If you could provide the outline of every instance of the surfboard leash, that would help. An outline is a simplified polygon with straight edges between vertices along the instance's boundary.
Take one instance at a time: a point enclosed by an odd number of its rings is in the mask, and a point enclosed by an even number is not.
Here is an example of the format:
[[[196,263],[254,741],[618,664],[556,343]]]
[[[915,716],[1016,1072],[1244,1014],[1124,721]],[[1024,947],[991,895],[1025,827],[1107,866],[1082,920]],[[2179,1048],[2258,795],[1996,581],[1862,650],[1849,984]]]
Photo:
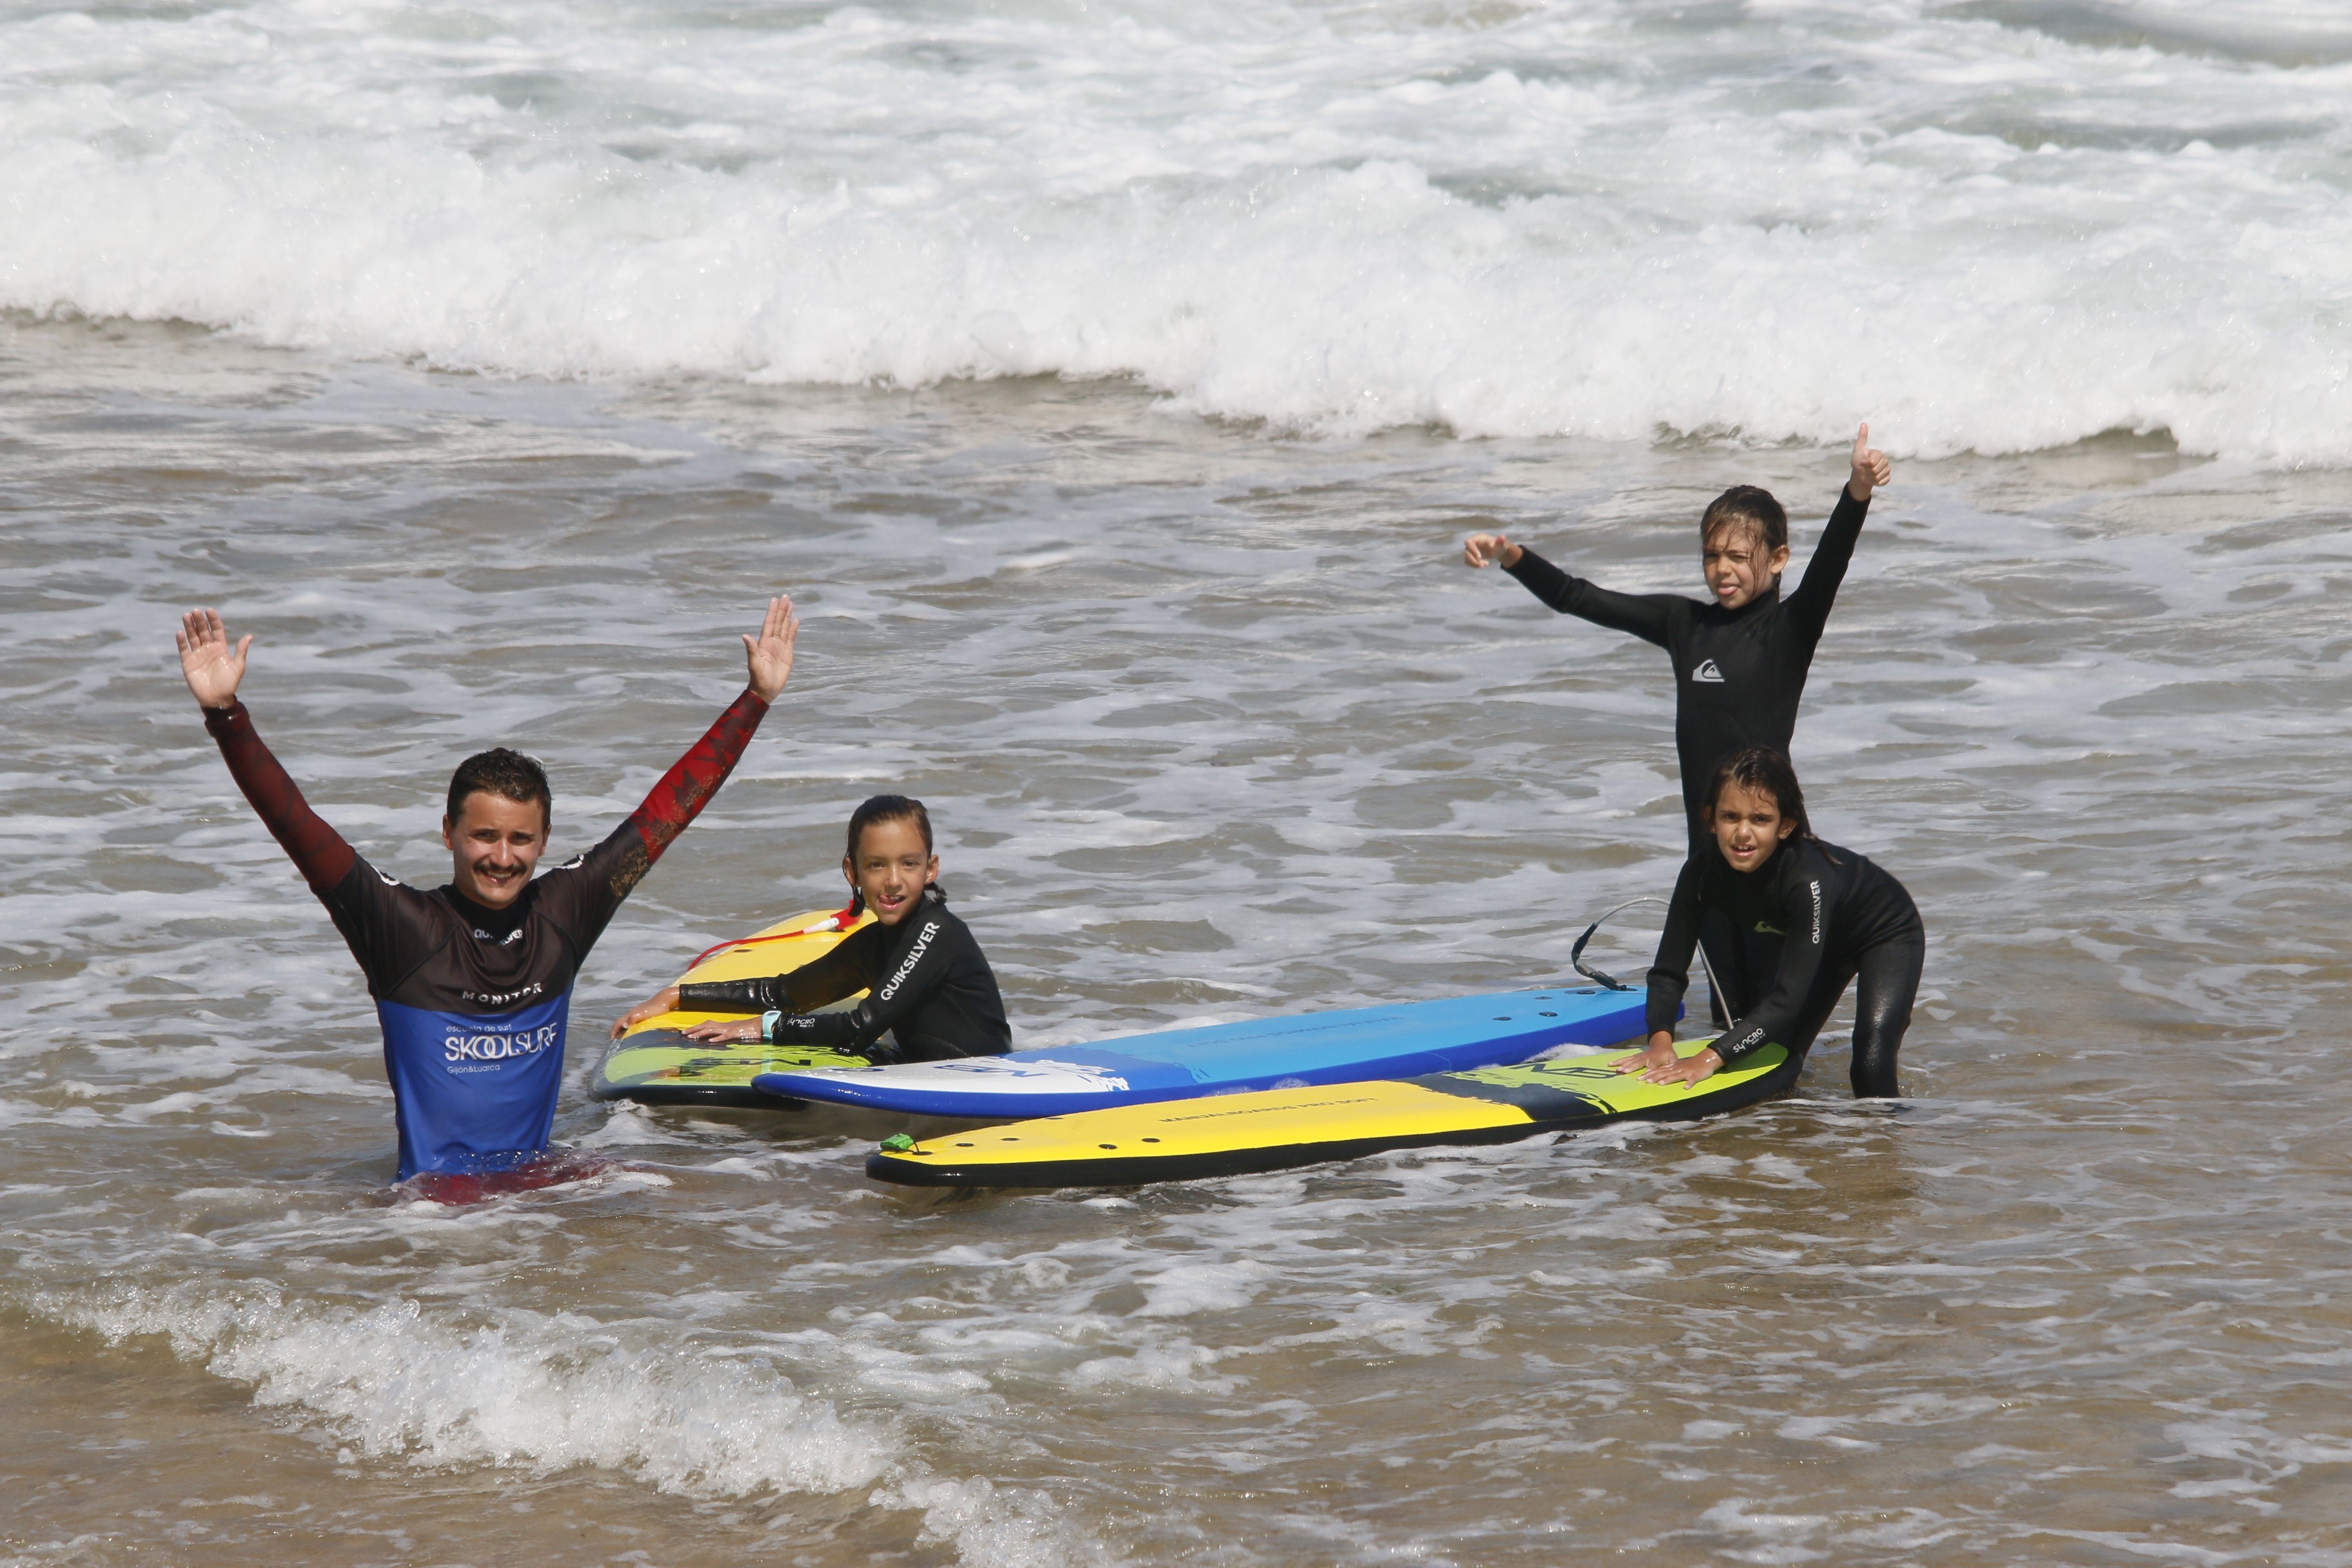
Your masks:
[[[795,931],[726,941],[707,949],[687,966],[689,971],[721,952],[797,937],[836,931],[847,931],[858,921],[860,911],[855,904],[812,924]]]
[[[1603,923],[1626,910],[1643,903],[1667,904],[1668,900],[1652,896],[1642,896],[1623,901],[1609,910],[1591,922],[1575,942],[1571,950],[1571,964],[1577,973],[1611,991],[1631,991],[1633,987],[1586,963],[1582,956],[1590,942]]]
[[[1571,947],[1571,964],[1577,973],[1612,991],[1630,991],[1635,988],[1584,963],[1582,956],[1588,943],[1602,924],[1619,913],[1638,904],[1652,903],[1671,907],[1669,900],[1654,896],[1642,896],[1622,902],[1606,911],[1591,924]],[[1704,945],[1696,943],[1698,959],[1708,983],[1711,995],[1719,997],[1722,994]]]

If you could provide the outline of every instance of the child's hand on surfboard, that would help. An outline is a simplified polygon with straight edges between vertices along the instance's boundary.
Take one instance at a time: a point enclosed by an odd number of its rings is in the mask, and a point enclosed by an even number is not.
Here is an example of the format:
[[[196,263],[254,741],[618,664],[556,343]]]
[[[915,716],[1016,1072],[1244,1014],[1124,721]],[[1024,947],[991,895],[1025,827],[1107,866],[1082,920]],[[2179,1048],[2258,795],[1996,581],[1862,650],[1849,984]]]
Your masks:
[[[709,1044],[730,1044],[757,1043],[761,1039],[762,1023],[758,1017],[723,1022],[713,1021],[696,1026],[683,1032],[687,1038]]]
[[[1891,483],[1892,466],[1885,452],[1868,447],[1869,426],[1864,423],[1860,426],[1851,454],[1852,472],[1848,486],[1849,492],[1858,502],[1869,500],[1874,488]]]
[[[1696,1084],[1710,1077],[1722,1067],[1722,1058],[1710,1047],[1686,1058],[1678,1056],[1671,1035],[1662,1031],[1654,1036],[1645,1050],[1613,1063],[1614,1070],[1620,1074],[1640,1073],[1644,1082],[1664,1086]]]
[[[673,984],[623,1015],[614,1025],[611,1031],[611,1037],[616,1039],[622,1037],[634,1026],[646,1020],[677,1009],[679,999],[678,987]]]

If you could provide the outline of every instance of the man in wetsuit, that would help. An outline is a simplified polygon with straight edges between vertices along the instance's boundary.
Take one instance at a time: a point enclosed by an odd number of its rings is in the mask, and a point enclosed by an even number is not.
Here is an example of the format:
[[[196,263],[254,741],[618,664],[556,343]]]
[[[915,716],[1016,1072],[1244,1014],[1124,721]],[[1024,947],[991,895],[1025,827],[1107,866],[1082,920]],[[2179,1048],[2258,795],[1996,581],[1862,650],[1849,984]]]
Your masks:
[[[798,626],[787,598],[772,599],[761,636],[745,636],[749,686],[617,829],[595,847],[534,879],[551,827],[551,795],[537,762],[503,748],[469,757],[451,780],[442,835],[454,858],[451,883],[426,892],[375,869],[314,812],[261,740],[237,695],[252,636],[232,642],[212,609],[187,613],[177,636],[184,675],[236,783],[324,905],[361,966],[377,1006],[398,1129],[400,1181],[425,1173],[491,1173],[526,1166],[547,1150],[560,1083],[570,992],[586,955],[630,891],[725,780],[790,675]]]
[[[1797,590],[1783,600],[1780,580],[1790,556],[1786,514],[1769,493],[1751,486],[1736,487],[1713,501],[1702,520],[1703,565],[1713,602],[1666,595],[1627,595],[1570,576],[1534,552],[1496,534],[1475,534],[1465,542],[1465,561],[1475,568],[1496,563],[1552,609],[1639,637],[1668,651],[1677,686],[1675,736],[1690,844],[1694,850],[1711,841],[1701,798],[1722,758],[1751,745],[1788,753],[1810,664],[1850,560],[1874,487],[1891,481],[1891,465],[1884,453],[1868,447],[1866,423],[1853,442],[1850,476]]]

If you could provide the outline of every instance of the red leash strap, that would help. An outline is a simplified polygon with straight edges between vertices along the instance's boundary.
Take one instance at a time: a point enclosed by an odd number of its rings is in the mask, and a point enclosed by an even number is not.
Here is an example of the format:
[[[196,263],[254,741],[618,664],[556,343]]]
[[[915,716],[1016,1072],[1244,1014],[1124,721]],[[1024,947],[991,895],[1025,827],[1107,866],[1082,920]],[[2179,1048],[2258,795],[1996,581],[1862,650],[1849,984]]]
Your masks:
[[[856,904],[852,904],[824,920],[795,931],[721,942],[700,953],[688,966],[689,972],[721,952],[828,931],[845,931],[856,923],[861,912]]]

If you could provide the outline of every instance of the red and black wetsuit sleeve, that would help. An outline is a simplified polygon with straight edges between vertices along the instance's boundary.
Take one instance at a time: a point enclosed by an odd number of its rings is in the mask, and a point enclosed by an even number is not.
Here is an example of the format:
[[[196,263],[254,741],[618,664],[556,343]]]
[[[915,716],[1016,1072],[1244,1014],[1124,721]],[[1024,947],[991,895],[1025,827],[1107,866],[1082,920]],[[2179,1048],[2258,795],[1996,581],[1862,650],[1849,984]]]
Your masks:
[[[358,857],[350,845],[310,808],[297,785],[259,737],[245,705],[237,700],[226,709],[205,709],[205,728],[216,742],[234,780],[267,826],[293,861],[312,891],[324,897],[352,871]]]
[[[628,817],[595,848],[538,879],[539,908],[564,930],[583,957],[621,904],[673,841],[691,823],[730,774],[770,706],[748,687],[692,748],[677,760]]]
[[[1568,574],[1532,550],[1522,546],[1519,563],[1505,569],[1555,612],[1572,615],[1603,626],[1633,635],[1662,647],[1669,647],[1675,607],[1686,602],[1668,595],[1635,595],[1612,591]]]
[[[205,722],[240,789],[323,904],[365,976],[372,994],[383,1000],[447,942],[447,926],[426,896],[380,874],[310,808],[293,781],[260,738],[244,704],[237,702],[226,709],[205,709]]]
[[[1841,489],[1836,505],[1809,563],[1801,584],[1783,603],[1783,613],[1802,631],[1808,649],[1821,637],[1850,563],[1869,509],[1868,500],[1855,500],[1849,487]]]

